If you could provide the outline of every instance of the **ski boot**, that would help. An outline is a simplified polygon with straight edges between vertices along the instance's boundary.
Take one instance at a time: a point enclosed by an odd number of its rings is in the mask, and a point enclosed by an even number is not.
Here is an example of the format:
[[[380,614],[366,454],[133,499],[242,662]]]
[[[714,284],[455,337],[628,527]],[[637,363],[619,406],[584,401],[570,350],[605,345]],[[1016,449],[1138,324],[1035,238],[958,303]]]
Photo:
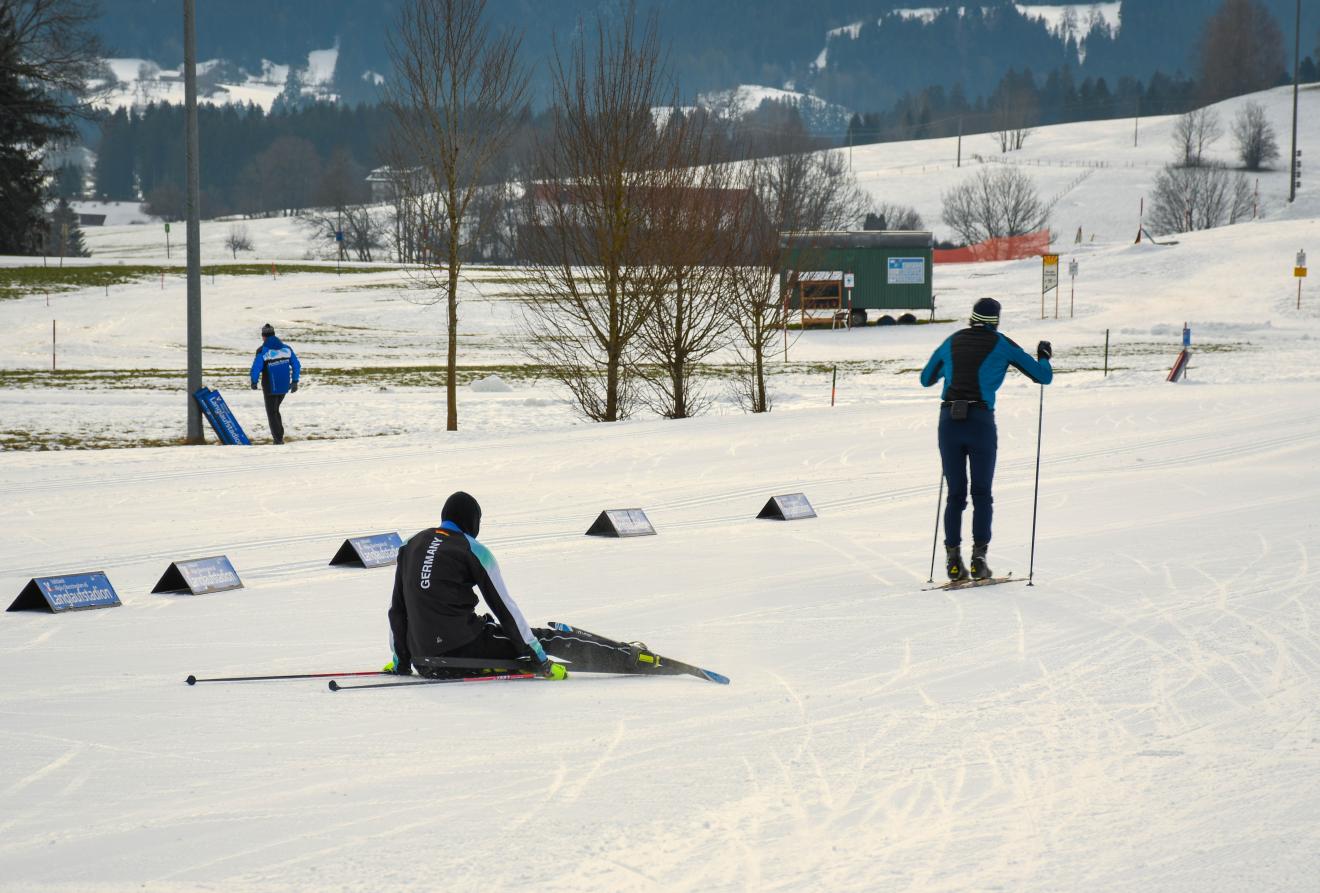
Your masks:
[[[946,569],[948,577],[951,582],[959,582],[967,579],[968,575],[962,559],[960,547],[956,546],[946,546]]]
[[[970,573],[971,579],[982,580],[992,578],[992,572],[986,561],[986,555],[988,548],[988,544],[974,544],[971,557]]]

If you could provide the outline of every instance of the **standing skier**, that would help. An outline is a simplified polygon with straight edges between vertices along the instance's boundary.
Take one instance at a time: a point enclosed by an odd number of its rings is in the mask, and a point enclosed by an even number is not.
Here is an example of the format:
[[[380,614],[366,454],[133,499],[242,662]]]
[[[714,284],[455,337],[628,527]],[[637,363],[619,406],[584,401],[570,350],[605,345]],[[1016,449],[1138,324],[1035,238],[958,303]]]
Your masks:
[[[568,632],[530,627],[507,590],[493,553],[476,539],[480,529],[481,508],[473,496],[461,491],[452,494],[443,505],[441,526],[420,531],[399,549],[392,600],[389,612],[393,657],[385,671],[407,676],[415,663],[422,676],[444,675],[423,662],[426,657],[456,657],[501,660],[526,660],[533,671],[551,678],[564,678],[564,666],[548,660],[547,651],[568,661],[573,669],[619,673],[636,671],[639,654],[645,655],[645,646],[638,643],[616,643],[576,629]],[[478,599],[474,586],[494,616],[475,614]]]
[[[938,435],[944,477],[948,484],[948,496],[944,516],[946,568],[950,580],[977,579],[988,579],[992,573],[985,559],[991,537],[993,507],[992,486],[997,453],[997,432],[994,414],[995,395],[1011,365],[1042,386],[1052,381],[1050,342],[1039,341],[1035,359],[997,330],[1001,306],[995,299],[983,298],[975,303],[968,327],[952,334],[935,351],[921,373],[921,384],[928,387],[944,378]],[[968,465],[970,469],[970,490],[973,503],[973,546],[970,569],[964,565],[960,550],[962,516],[968,501]]]
[[[272,325],[268,323],[261,328],[263,343],[257,350],[250,372],[251,388],[256,391],[260,378],[268,421],[274,444],[284,444],[284,428],[280,411],[280,406],[286,394],[298,390],[301,371],[300,361],[294,351],[277,337]]]

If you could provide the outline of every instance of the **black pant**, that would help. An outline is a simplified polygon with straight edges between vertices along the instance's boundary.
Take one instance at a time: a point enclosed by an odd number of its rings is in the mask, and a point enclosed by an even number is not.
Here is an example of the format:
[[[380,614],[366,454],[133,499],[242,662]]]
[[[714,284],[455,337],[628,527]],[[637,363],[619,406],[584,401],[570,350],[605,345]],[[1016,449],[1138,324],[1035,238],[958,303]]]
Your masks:
[[[570,671],[618,673],[626,673],[636,669],[631,646],[606,640],[578,630],[566,633],[546,628],[532,628],[532,632],[547,653],[566,662]],[[487,658],[494,660],[515,660],[520,656],[512,641],[494,621],[488,620],[479,636],[471,642],[445,653],[444,657]],[[444,671],[437,671],[427,668],[418,668],[421,675],[443,675]]]
[[[269,427],[275,444],[284,444],[284,428],[280,411],[280,406],[286,394],[279,394],[265,393],[264,398]]]
[[[962,516],[966,507],[969,487],[968,470],[970,465],[970,492],[974,506],[972,530],[974,544],[988,544],[991,539],[993,512],[992,488],[997,456],[997,430],[993,411],[978,405],[969,408],[967,419],[956,421],[950,418],[950,407],[942,407],[938,429],[938,439],[945,479],[948,485],[948,495],[944,514],[945,546],[960,546]]]

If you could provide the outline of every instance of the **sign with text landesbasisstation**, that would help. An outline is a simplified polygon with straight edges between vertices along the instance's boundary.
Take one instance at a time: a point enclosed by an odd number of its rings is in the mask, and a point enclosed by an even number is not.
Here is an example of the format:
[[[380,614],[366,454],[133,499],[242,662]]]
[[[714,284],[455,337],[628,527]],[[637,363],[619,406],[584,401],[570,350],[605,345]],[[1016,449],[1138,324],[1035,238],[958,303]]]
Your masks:
[[[335,565],[371,568],[396,564],[398,550],[402,547],[403,541],[397,532],[381,534],[346,539],[328,564]]]
[[[152,590],[153,593],[168,593],[187,592],[194,595],[242,588],[243,584],[228,558],[224,556],[211,557],[171,563],[160,580]]]
[[[31,579],[7,610],[12,611],[43,611],[52,613],[120,606],[121,602],[105,572],[87,573]]]

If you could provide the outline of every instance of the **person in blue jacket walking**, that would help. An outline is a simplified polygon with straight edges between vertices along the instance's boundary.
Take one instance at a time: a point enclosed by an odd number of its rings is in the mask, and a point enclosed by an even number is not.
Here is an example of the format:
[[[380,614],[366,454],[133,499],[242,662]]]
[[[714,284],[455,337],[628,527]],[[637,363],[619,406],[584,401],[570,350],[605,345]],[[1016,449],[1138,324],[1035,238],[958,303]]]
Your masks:
[[[1001,303],[991,298],[982,298],[975,303],[968,327],[949,336],[935,351],[921,373],[921,384],[928,388],[943,378],[938,438],[944,477],[949,487],[944,516],[946,568],[950,581],[989,578],[992,574],[986,558],[991,536],[993,509],[992,485],[997,454],[997,431],[994,414],[995,396],[1011,365],[1042,386],[1052,381],[1051,348],[1049,341],[1039,341],[1034,359],[1013,341],[998,331]],[[970,492],[974,506],[972,530],[973,546],[970,568],[964,565],[961,553],[961,521],[967,502],[970,465]]]
[[[261,329],[263,343],[257,350],[250,372],[251,388],[255,391],[260,385],[263,391],[266,411],[274,444],[284,444],[284,428],[280,411],[280,406],[286,394],[298,390],[301,371],[301,365],[296,353],[276,336],[273,326],[267,322]]]

